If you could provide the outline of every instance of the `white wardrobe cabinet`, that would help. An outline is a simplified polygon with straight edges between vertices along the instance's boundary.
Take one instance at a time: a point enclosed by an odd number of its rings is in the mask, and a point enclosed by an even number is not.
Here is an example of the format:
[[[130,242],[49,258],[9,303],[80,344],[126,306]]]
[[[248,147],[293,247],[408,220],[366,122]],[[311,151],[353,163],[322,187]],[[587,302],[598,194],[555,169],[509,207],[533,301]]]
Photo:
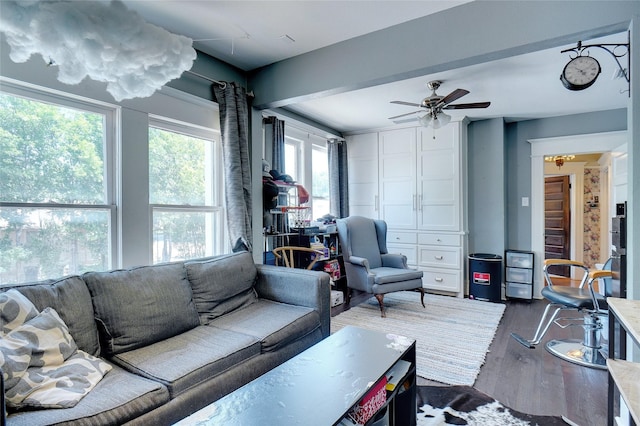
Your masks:
[[[410,265],[424,271],[423,288],[454,294],[460,297],[464,295],[464,278],[466,242],[466,217],[464,211],[463,195],[466,182],[466,122],[452,123],[435,131],[429,128],[415,127],[403,128],[347,137],[349,161],[350,215],[357,214],[384,219],[388,226],[387,245],[390,252],[405,254]],[[377,143],[377,168],[372,168],[374,154],[372,148],[374,139]],[[367,194],[355,193],[367,190]]]

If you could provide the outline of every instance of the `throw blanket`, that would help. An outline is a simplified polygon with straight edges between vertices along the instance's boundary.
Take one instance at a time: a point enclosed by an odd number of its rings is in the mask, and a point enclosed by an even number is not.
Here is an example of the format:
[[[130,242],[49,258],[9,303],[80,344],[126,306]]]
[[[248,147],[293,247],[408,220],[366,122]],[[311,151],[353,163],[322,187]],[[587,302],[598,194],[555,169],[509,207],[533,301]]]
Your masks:
[[[112,367],[105,362],[83,351],[79,350],[65,323],[54,309],[46,308],[40,313],[29,300],[16,290],[11,290],[0,294],[0,364],[5,385],[5,395],[7,406],[14,409],[27,408],[67,408],[75,406],[103,377]]]
[[[552,416],[539,416],[522,413],[506,407],[491,397],[469,386],[417,386],[417,426],[426,426],[463,425],[492,426],[503,426],[507,425],[518,426],[538,425],[543,426],[566,426],[571,423],[565,422],[562,417]]]

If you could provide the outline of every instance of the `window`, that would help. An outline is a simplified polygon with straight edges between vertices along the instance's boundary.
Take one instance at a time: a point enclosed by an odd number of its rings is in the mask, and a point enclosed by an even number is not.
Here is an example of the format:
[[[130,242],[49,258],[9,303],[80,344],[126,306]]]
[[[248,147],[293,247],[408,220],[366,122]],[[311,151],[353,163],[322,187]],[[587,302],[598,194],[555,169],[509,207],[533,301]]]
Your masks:
[[[313,217],[318,218],[330,213],[329,173],[328,164],[328,153],[326,145],[323,147],[314,144],[312,150],[312,187],[311,192]]]
[[[33,91],[15,85],[3,83],[0,102],[0,284],[24,282],[81,273],[90,270],[106,270],[111,268],[115,244],[115,208],[113,190],[113,158],[116,109],[62,96]]]
[[[149,193],[153,224],[152,258],[154,263],[182,260],[219,254],[223,253],[223,215],[219,187],[221,164],[217,134],[210,130],[152,118],[149,130]]]
[[[306,219],[314,220],[330,212],[329,199],[328,154],[326,139],[290,126],[285,126],[285,162],[284,173],[289,175],[310,193],[311,199],[309,205],[311,209]]]

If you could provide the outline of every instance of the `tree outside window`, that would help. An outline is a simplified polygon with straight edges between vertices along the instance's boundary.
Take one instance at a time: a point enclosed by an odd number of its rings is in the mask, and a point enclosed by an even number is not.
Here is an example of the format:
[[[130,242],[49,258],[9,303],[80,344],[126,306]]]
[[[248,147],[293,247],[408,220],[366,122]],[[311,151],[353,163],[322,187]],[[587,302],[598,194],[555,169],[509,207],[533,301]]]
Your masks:
[[[111,267],[113,236],[111,220],[115,207],[111,202],[109,179],[111,178],[107,129],[112,119],[112,111],[99,112],[100,108],[79,102],[71,108],[75,101],[66,100],[63,105],[48,99],[42,100],[0,92],[0,284],[14,283],[81,273],[90,270],[105,270]]]
[[[222,213],[215,190],[216,175],[215,171],[219,169],[219,158],[214,140],[198,137],[168,128],[171,123],[154,123],[165,127],[149,127],[149,171],[150,201],[153,218],[153,229],[152,254],[154,263],[182,260],[207,256],[222,253],[222,240],[223,224]]]

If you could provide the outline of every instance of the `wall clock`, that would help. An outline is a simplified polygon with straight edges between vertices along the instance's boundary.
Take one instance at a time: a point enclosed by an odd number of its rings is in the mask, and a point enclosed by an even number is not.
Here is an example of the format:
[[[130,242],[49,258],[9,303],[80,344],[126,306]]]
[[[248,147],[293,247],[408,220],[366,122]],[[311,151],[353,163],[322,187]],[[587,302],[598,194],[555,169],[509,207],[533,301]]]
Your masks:
[[[567,89],[575,91],[583,90],[589,87],[594,83],[601,71],[600,63],[595,58],[588,56],[578,56],[569,61],[563,70],[560,79],[563,84]]]

